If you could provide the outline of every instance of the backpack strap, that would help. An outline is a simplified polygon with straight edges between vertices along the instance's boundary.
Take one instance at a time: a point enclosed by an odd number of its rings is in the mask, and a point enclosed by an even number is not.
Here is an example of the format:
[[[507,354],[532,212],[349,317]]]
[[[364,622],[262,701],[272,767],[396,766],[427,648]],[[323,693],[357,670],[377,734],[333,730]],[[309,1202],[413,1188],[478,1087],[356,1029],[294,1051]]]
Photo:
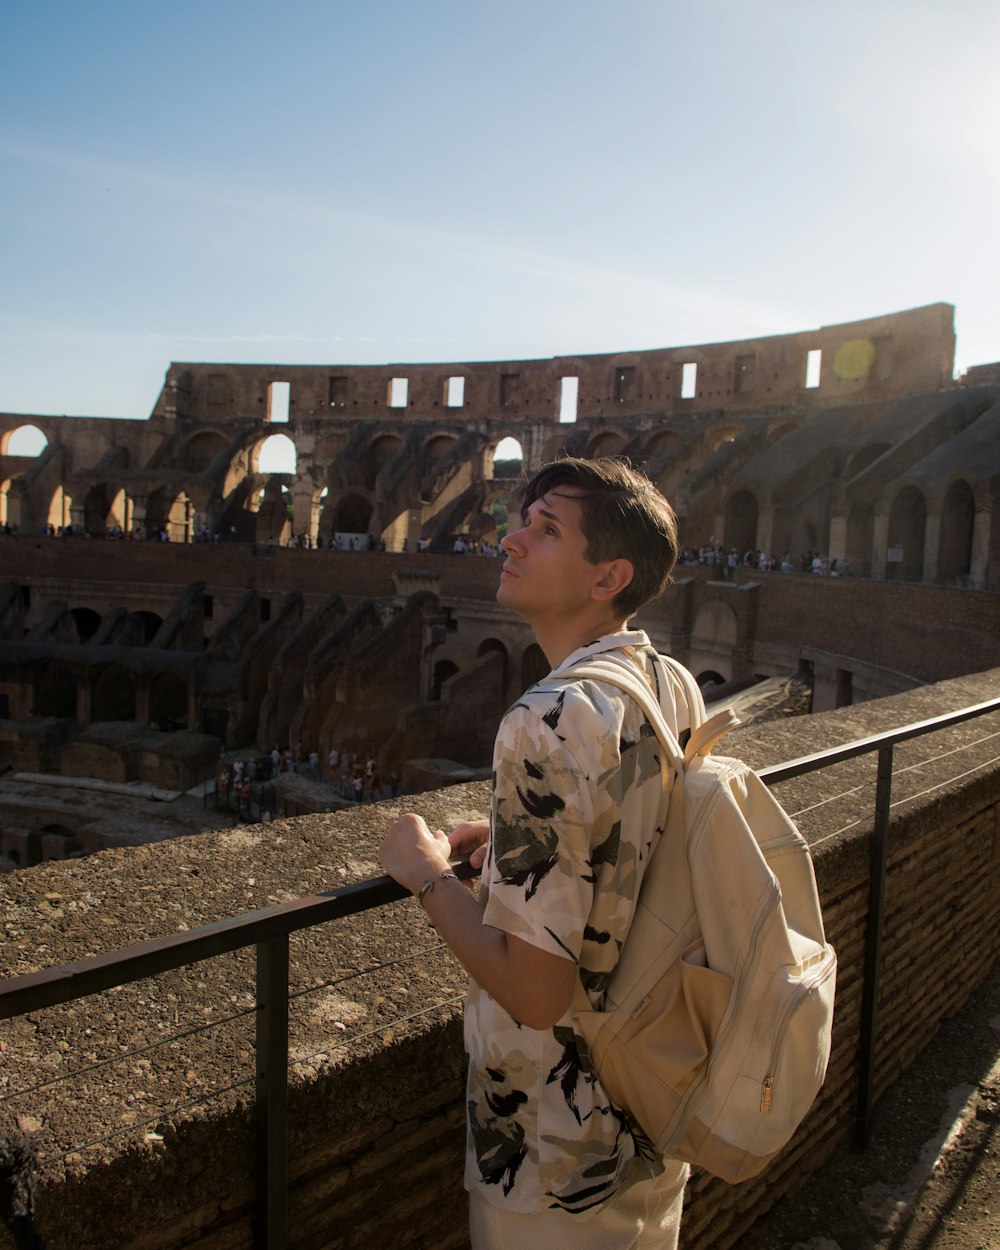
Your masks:
[[[659,655],[665,665],[680,681],[688,707],[691,732],[686,747],[682,749],[676,737],[667,724],[661,706],[652,689],[650,680],[640,665],[633,647],[620,648],[632,662],[623,662],[613,653],[602,655],[586,663],[575,665],[562,676],[572,673],[573,677],[601,681],[615,686],[631,696],[640,707],[657,736],[676,772],[682,774],[686,765],[698,755],[708,755],[717,742],[741,721],[732,708],[725,708],[708,718],[701,692],[689,670],[671,657]]]
[[[613,685],[625,692],[637,703],[653,729],[666,754],[667,759],[677,773],[682,775],[685,765],[685,754],[665,719],[660,705],[645,675],[631,664],[607,655],[573,667],[570,671],[575,679],[588,679]]]

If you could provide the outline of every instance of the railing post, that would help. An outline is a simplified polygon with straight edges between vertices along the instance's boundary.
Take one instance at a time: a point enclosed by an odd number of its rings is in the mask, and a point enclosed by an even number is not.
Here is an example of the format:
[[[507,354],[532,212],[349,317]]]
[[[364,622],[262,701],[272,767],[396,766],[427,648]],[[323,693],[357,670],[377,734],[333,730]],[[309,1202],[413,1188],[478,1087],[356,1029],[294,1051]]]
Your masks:
[[[856,1133],[858,1145],[863,1148],[867,1145],[871,1130],[874,1096],[875,1051],[877,1039],[886,887],[888,857],[888,839],[893,767],[893,743],[879,747],[875,811],[870,860],[869,903],[866,936],[864,974],[860,1030],[860,1060],[858,1112]]]
[[[256,1111],[256,1183],[254,1243],[256,1250],[285,1250],[287,1243],[287,1125],[288,1055],[288,990],[289,944],[287,933],[257,943]]]

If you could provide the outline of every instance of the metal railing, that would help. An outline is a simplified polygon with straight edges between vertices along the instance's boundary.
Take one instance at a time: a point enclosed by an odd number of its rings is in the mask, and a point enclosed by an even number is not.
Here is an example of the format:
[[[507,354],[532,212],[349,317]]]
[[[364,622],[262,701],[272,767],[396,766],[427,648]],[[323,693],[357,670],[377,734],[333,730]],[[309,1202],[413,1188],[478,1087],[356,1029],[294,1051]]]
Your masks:
[[[382,877],[302,898],[43,971],[15,976],[0,983],[0,1020],[51,1007],[252,946],[256,946],[256,1174],[254,1236],[258,1250],[284,1250],[287,1245],[287,1145],[289,934],[406,898],[408,892],[388,877]],[[871,1127],[881,965],[894,748],[897,744],[1000,710],[1000,696],[950,713],[758,770],[766,784],[772,785],[877,751],[878,756],[861,1023],[857,1135],[861,1144],[867,1140]],[[463,880],[477,875],[463,860],[455,868]]]

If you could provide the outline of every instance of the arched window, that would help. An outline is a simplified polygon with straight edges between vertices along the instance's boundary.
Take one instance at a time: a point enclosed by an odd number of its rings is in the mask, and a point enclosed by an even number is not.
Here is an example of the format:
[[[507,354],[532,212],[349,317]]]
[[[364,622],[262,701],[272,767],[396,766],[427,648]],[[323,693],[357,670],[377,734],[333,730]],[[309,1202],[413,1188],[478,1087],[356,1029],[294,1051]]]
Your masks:
[[[927,512],[924,496],[915,486],[909,485],[901,490],[894,500],[890,514],[886,574],[886,579],[913,581],[921,580],[924,573],[924,548]]]
[[[961,479],[952,483],[947,492],[942,510],[938,564],[938,577],[945,579],[961,579],[969,576],[972,564],[972,544],[975,515],[975,499],[971,488],[965,480]]]
[[[2,444],[2,453],[9,456],[36,457],[48,446],[48,440],[43,431],[36,426],[29,424],[18,428],[10,432]]]

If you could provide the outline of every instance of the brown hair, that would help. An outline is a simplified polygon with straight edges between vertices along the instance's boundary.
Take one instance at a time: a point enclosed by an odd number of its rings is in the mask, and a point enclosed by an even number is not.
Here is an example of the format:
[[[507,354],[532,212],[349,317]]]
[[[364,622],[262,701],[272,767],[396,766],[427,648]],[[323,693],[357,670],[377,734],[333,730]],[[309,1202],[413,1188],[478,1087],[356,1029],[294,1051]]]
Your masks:
[[[588,543],[584,557],[594,564],[623,557],[633,563],[633,580],[613,600],[628,618],[661,593],[668,583],[678,555],[677,524],[673,508],[653,483],[625,460],[611,458],[588,459],[567,457],[545,464],[526,486],[521,506],[523,515],[534,501],[561,486],[572,486],[581,492],[582,529]]]

